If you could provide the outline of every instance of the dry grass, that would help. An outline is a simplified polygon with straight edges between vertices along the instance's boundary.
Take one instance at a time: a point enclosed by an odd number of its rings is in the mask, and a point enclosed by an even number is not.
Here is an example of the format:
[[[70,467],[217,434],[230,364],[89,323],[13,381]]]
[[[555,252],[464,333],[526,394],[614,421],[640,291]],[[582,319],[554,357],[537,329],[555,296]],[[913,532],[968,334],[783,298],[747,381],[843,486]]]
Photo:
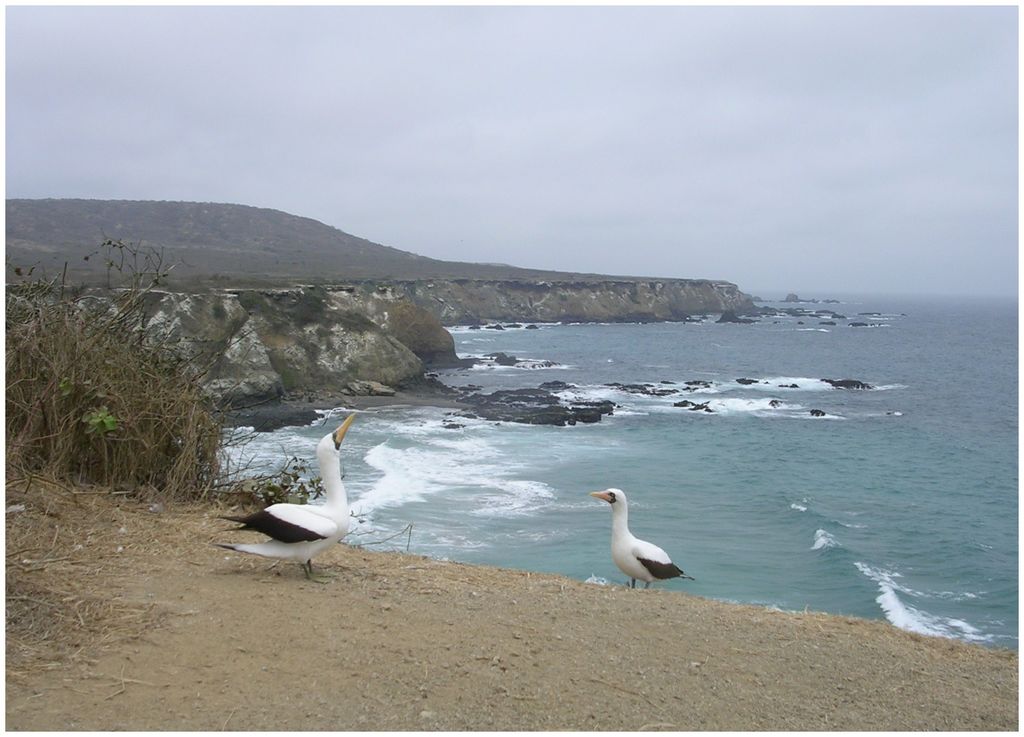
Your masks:
[[[6,500],[6,650],[8,678],[27,670],[64,667],[69,663],[88,661],[107,647],[138,636],[157,622],[158,614],[152,607],[126,602],[102,584],[124,541],[123,517],[119,507],[111,504],[109,490],[70,488],[40,477],[27,477],[8,482]],[[144,503],[129,501],[124,496],[121,503],[143,508]]]
[[[207,494],[217,477],[221,424],[200,389],[203,367],[175,350],[175,346],[143,330],[146,297],[162,276],[157,269],[147,286],[140,286],[140,276],[133,272],[126,287],[103,297],[77,296],[61,281],[28,281],[8,287],[6,298],[6,402],[7,464],[21,470],[70,481],[102,484],[121,489],[155,488],[170,498],[193,498]]]

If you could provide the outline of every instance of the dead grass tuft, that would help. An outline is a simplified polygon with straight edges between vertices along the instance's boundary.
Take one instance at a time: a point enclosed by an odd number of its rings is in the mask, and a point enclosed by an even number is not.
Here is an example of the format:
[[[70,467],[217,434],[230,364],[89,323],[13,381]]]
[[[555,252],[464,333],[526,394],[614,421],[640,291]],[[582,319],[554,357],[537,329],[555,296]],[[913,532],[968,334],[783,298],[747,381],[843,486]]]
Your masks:
[[[6,411],[7,463],[17,468],[75,482],[95,483],[130,489],[153,487],[171,499],[197,498],[208,494],[218,475],[221,423],[201,390],[204,365],[177,350],[171,339],[144,329],[147,298],[165,274],[156,260],[122,274],[127,286],[101,295],[80,295],[62,280],[21,282],[9,286],[6,293]],[[104,255],[113,266],[115,257],[139,256],[139,250],[108,240]]]
[[[107,646],[140,636],[160,618],[153,607],[125,601],[115,592],[108,592],[102,583],[125,541],[122,521],[108,491],[96,489],[72,489],[53,481],[34,476],[8,482],[6,525],[6,645],[7,671],[9,678],[30,669],[63,667],[70,663],[92,659]],[[122,497],[118,504],[142,505]]]

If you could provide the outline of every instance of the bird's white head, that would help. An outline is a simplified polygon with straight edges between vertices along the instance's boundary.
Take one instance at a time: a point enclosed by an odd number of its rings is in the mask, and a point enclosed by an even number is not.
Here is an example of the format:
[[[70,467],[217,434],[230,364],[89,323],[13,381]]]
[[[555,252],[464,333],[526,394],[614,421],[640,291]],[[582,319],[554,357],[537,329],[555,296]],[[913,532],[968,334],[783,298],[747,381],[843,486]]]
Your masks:
[[[339,427],[334,431],[323,437],[318,444],[316,452],[318,459],[326,459],[337,458],[340,454],[340,449],[342,441],[350,426],[354,420],[356,415],[353,413],[347,417]]]
[[[624,509],[627,504],[626,494],[621,489],[615,488],[609,488],[602,491],[595,491],[590,493],[591,496],[605,501],[612,505],[613,509]]]

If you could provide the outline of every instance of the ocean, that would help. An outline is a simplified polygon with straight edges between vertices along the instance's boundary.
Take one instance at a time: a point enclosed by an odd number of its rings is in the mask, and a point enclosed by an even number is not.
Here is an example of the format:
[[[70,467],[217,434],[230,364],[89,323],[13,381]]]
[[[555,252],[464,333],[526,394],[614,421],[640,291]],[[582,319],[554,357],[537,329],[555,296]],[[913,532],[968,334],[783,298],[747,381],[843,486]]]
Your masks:
[[[347,542],[471,563],[561,574],[602,586],[627,583],[610,558],[611,509],[587,492],[617,486],[629,494],[631,531],[663,547],[695,581],[672,580],[653,585],[710,598],[793,611],[812,610],[886,620],[905,630],[999,647],[1018,648],[1018,433],[1017,300],[849,297],[836,304],[786,305],[830,309],[849,317],[827,326],[818,317],[770,317],[751,325],[715,323],[716,315],[698,323],[608,324],[540,324],[538,329],[451,329],[459,356],[480,356],[500,351],[525,360],[513,367],[490,365],[438,372],[444,383],[493,389],[531,387],[557,379],[573,386],[559,393],[568,399],[610,399],[619,406],[599,423],[560,427],[496,423],[453,416],[454,409],[391,406],[362,412],[343,445],[343,466],[351,507],[360,517]],[[338,416],[311,425],[258,434],[243,447],[231,448],[233,463],[270,470],[294,455],[312,462],[314,442],[337,424]],[[637,395],[607,384],[650,383],[661,389],[683,389],[688,381],[704,381],[695,391],[663,396]],[[856,379],[872,389],[837,389],[822,379]],[[708,404],[711,413],[673,406],[682,399]]]

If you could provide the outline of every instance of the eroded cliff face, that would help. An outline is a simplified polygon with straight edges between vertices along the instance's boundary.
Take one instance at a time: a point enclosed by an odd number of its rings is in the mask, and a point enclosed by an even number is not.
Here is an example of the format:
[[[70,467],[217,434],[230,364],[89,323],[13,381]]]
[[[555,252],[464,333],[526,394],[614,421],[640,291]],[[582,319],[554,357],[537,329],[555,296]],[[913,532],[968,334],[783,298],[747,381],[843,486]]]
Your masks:
[[[208,368],[206,386],[217,401],[237,406],[273,399],[288,394],[322,395],[367,392],[367,382],[396,386],[421,376],[425,368],[458,365],[453,338],[442,326],[491,321],[600,321],[677,320],[693,314],[753,309],[753,303],[731,283],[689,280],[541,282],[458,280],[363,282],[326,286],[240,290],[201,294],[156,292],[149,295],[147,328]]]
[[[288,393],[311,394],[366,393],[368,382],[392,386],[423,375],[424,362],[394,335],[405,327],[393,319],[388,308],[398,306],[405,315],[428,321],[448,339],[454,357],[453,340],[432,315],[410,304],[386,304],[377,300],[358,302],[347,292],[332,292],[318,287],[275,290],[251,290],[210,294],[152,293],[147,308],[149,330],[153,335],[173,342],[177,349],[196,359],[195,365],[208,366],[206,387],[217,402],[236,406],[278,398]]]
[[[445,325],[493,321],[584,322],[603,322],[680,320],[690,315],[728,311],[741,312],[754,309],[753,302],[732,283],[702,280],[613,280],[548,282],[510,281],[458,280],[393,281],[382,287],[395,297],[403,298],[433,313]]]

